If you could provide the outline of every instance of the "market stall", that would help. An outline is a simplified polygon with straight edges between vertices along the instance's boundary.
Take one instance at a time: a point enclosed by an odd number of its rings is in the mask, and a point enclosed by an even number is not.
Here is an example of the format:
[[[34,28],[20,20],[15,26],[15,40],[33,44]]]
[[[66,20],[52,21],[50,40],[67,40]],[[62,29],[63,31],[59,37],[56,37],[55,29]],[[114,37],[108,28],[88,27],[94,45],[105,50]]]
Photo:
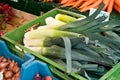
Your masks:
[[[119,79],[120,57],[120,25],[119,4],[120,0],[97,0],[99,1],[93,0],[58,0],[60,1],[52,0],[46,0],[40,1],[34,0],[30,1],[26,0],[22,0],[17,2],[11,1],[5,1],[6,4],[19,4],[19,6],[22,2],[24,6],[20,8],[15,6],[13,10],[14,15],[18,15],[19,19],[20,18],[24,20],[20,20],[16,18],[14,22],[18,20],[19,24],[21,25],[17,25],[17,28],[13,28],[12,30],[4,32],[1,37],[2,38],[1,40],[5,41],[10,50],[19,52],[22,54],[16,55],[22,57],[27,53],[31,53],[30,54],[36,58],[32,61],[34,64],[33,65],[28,63],[31,67],[27,69],[25,69],[26,73],[30,73],[35,76],[35,73],[37,77],[40,75],[36,73],[38,72],[44,77],[44,72],[46,73],[50,68],[51,73],[49,74],[52,79],[47,79],[50,80],[86,80],[117,80]],[[35,63],[38,63],[41,61],[48,65],[48,69],[44,71],[43,72],[43,70],[38,67],[35,67]],[[24,73],[20,75],[22,76],[21,80],[29,79],[26,76],[26,79]],[[18,9],[23,10],[25,11],[20,13],[20,11],[17,12]],[[34,8],[34,11],[28,10],[31,8]],[[30,69],[34,69],[36,72],[32,72],[34,71]],[[31,77],[32,79],[30,80],[33,80],[33,76]],[[33,62],[37,60],[38,62],[37,62]],[[40,70],[38,71],[35,70],[35,69]],[[38,16],[38,12],[39,10],[39,14]],[[28,6],[29,8],[27,11]],[[25,8],[23,8],[26,7],[26,11]],[[15,18],[10,18],[13,19]]]

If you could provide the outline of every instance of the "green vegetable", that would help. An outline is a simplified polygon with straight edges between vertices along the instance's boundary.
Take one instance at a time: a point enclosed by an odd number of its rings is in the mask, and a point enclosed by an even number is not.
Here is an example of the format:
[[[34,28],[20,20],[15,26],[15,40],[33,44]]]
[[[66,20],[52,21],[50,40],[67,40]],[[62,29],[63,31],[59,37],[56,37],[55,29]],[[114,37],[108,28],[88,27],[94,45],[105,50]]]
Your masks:
[[[100,29],[101,30],[107,29],[105,30],[109,29],[107,30],[111,29],[111,30],[115,27],[120,25],[120,20],[117,20],[114,19],[104,22],[101,23],[92,27],[87,29],[86,32],[88,31],[89,32],[98,32],[96,31],[97,29],[100,33]],[[108,27],[105,27],[106,26]]]
[[[100,17],[91,21],[92,22],[88,22],[88,23],[81,26],[82,25],[77,25],[77,24],[73,26],[79,26],[75,28],[69,28],[64,30],[69,31],[80,33],[85,32],[87,31],[84,31],[92,27],[97,25],[104,20],[105,20],[105,17],[103,16],[101,17]],[[80,23],[80,22],[79,21],[79,23]]]
[[[64,22],[67,23],[73,22],[77,20],[76,18],[68,15],[62,14],[57,14],[55,17],[56,20],[59,20]]]
[[[24,37],[23,43],[25,46],[38,47],[46,46],[50,46],[54,44],[53,42],[52,44],[51,38],[45,38],[33,39],[28,40],[30,39],[25,39]]]
[[[72,60],[85,61],[98,63],[106,66],[112,66],[113,65],[113,61],[109,58],[104,58],[98,57],[94,55],[90,54],[89,53],[82,50],[77,51],[79,50],[72,50],[71,53]],[[59,46],[54,45],[50,47],[31,47],[25,46],[28,48],[36,52],[38,52],[42,55],[46,56],[47,57],[52,57],[57,58],[66,59],[65,54],[65,49]]]
[[[71,52],[71,43],[69,38],[67,37],[62,37],[65,44],[65,52],[66,60],[67,66],[66,64],[67,72],[68,73],[70,73],[72,70],[72,65]]]
[[[56,38],[44,37],[43,38],[35,39],[28,39],[24,38],[23,40],[23,44],[27,46],[35,47],[46,46],[57,45],[64,46],[64,42],[62,38],[60,37]],[[76,47],[78,44],[82,46],[83,47],[84,46],[88,46],[89,44],[86,44],[86,37],[84,36],[80,36],[78,37],[69,37],[69,38],[71,42],[71,46],[74,48],[76,48]],[[89,43],[91,44],[93,43]],[[94,43],[93,44],[94,46]]]
[[[67,24],[66,23],[56,19],[52,17],[48,17],[45,19],[46,25],[52,25],[50,26],[49,27],[49,28],[62,30],[65,28],[60,26]]]
[[[58,61],[55,59],[59,59],[62,61],[57,63],[61,64],[62,66],[66,68],[68,73],[72,71],[81,74],[89,79],[93,79],[99,78],[107,72],[107,67],[111,68],[112,67],[120,61],[120,35],[119,35],[112,30],[114,30],[119,29],[120,21],[120,20],[112,20],[104,22],[103,21],[107,17],[103,16],[96,18],[96,17],[102,9],[104,5],[103,3],[92,15],[79,21],[78,19],[71,16],[62,14],[58,14],[54,17],[56,18],[50,17],[46,18],[46,24],[48,24],[41,27],[43,28],[39,27],[39,30],[35,30],[25,33],[24,40],[24,46],[32,50],[41,54],[42,55],[52,59],[52,60]]]
[[[62,37],[78,37],[82,35],[80,34],[72,32],[64,31],[63,31],[51,29],[35,29],[37,30],[32,30],[30,31],[25,33],[24,38],[29,40],[32,39],[37,39],[45,37],[54,37],[55,38],[60,37],[64,36]]]
[[[78,27],[79,29],[80,26],[83,27],[85,26],[82,26],[88,23],[93,21],[93,19],[94,21],[96,17],[100,12],[104,6],[104,4],[100,4],[102,5],[90,16],[84,19],[75,21],[64,25],[61,27],[65,27],[65,29],[71,28],[75,28]],[[77,30],[77,29],[76,28],[76,30]]]

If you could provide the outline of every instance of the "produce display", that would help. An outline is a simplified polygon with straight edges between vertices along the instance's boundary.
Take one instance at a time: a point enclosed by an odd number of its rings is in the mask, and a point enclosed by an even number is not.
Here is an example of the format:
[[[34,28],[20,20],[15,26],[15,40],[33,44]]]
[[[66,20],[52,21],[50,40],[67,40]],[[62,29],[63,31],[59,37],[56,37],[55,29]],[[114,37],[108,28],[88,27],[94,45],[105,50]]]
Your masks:
[[[46,7],[47,9],[47,6],[53,8],[57,7],[66,9],[76,11],[76,9],[78,13],[78,11],[83,12],[87,12],[91,9],[89,8],[93,8],[97,9],[103,2],[105,4],[104,8],[102,10],[107,12],[111,14],[113,10],[114,10],[119,13],[120,13],[120,1],[118,0],[34,0],[32,1],[45,4],[47,5],[43,5],[44,7],[42,8]]]
[[[5,29],[6,28],[5,23],[6,23],[11,20],[12,16],[13,16],[12,7],[7,4],[0,2],[0,31]]]
[[[111,15],[114,16],[112,12],[114,8],[118,13],[114,13],[119,15],[120,11],[120,5],[119,7],[120,1],[118,0],[33,0],[31,1],[43,2],[42,4],[50,2],[51,3],[56,3],[59,5],[52,5],[52,7],[63,7],[71,9],[77,9],[81,12],[86,12],[90,10],[90,8],[95,8],[96,10],[92,15],[86,16],[82,15],[78,17],[79,14],[73,13],[72,12],[68,13],[64,10],[56,9],[56,11],[53,10],[53,13],[42,15],[37,19],[36,20],[22,26],[21,27],[23,28],[18,28],[9,33],[5,34],[5,38],[2,30],[5,29],[4,23],[8,22],[11,18],[13,14],[10,6],[6,4],[0,3],[0,13],[2,13],[0,20],[2,22],[0,27],[1,33],[0,31],[0,36],[4,36],[1,38],[3,38],[8,41],[8,46],[12,48],[11,49],[16,50],[16,46],[20,48],[21,48],[20,52],[24,51],[27,52],[27,51],[32,53],[36,58],[44,61],[50,64],[50,68],[54,67],[54,68],[62,73],[68,74],[69,77],[78,79],[83,80],[87,79],[90,80],[97,80],[101,78],[109,80],[113,79],[115,80],[119,78],[120,77],[118,75],[115,79],[112,74],[117,74],[119,75],[119,70],[117,70],[115,66],[117,65],[117,68],[119,68],[120,54],[120,20],[118,20],[111,18]],[[37,63],[35,67],[35,64],[33,60],[30,65],[21,65],[21,61],[15,59],[15,61],[10,59],[8,59],[1,55],[0,60],[0,80],[3,76],[4,80],[20,80],[20,76],[22,80],[26,79],[27,80],[28,80],[28,78],[33,80],[50,80],[57,79],[49,72],[44,74],[44,72],[50,71],[48,69],[40,67]],[[106,21],[104,21],[108,18],[104,15],[102,15],[98,16],[101,11],[103,11],[103,10],[111,14],[110,17],[110,20]],[[112,73],[103,78],[103,77],[108,71],[112,69],[113,71],[113,67],[115,69]],[[32,70],[31,76],[26,76],[26,74],[31,72]],[[20,72],[20,66],[19,68],[18,64],[22,66]],[[48,5],[49,6],[51,4],[45,4],[47,6]],[[48,76],[42,77],[45,75],[50,75]],[[20,73],[22,73],[22,78],[20,74]],[[60,73],[56,73],[57,76]],[[60,77],[62,78],[66,78],[65,74],[65,77]],[[46,6],[41,6],[43,8]],[[33,25],[38,25],[34,27]],[[53,73],[55,74],[54,70]]]
[[[85,77],[90,80],[97,80],[113,67],[115,65],[119,62],[120,58],[120,54],[119,56],[120,50],[120,35],[115,32],[119,30],[120,22],[120,20],[111,19],[111,20],[104,22],[103,22],[106,18],[104,15],[97,18],[96,17],[103,8],[104,10],[104,4],[103,4],[90,16],[86,17],[84,16],[80,18],[78,17],[73,17],[68,15],[62,14],[58,14],[54,17],[49,16],[45,19],[45,23],[47,24],[39,26],[37,29],[33,29],[25,33],[23,41],[24,46],[34,51],[39,53],[44,56],[51,58],[54,61],[65,67],[66,67],[68,73],[73,72],[79,73],[79,74],[84,76]],[[72,0],[68,0],[70,1]],[[99,1],[101,0],[97,0]]]
[[[39,74],[35,74],[37,75],[34,77],[34,80],[52,80],[54,79],[50,76],[45,76],[43,79]]]
[[[0,71],[2,75],[0,76],[3,77],[3,80],[19,80],[20,76],[20,66],[19,68],[18,63],[13,60],[8,59],[3,56],[1,56],[0,59]]]
[[[98,8],[102,2],[103,3],[105,4],[105,5],[103,9],[101,9],[110,13],[112,12],[113,8],[118,12],[120,13],[120,0],[61,0],[60,3],[61,4],[64,6],[69,6],[73,8],[78,8],[80,12],[85,12],[89,10],[91,9],[89,8]]]

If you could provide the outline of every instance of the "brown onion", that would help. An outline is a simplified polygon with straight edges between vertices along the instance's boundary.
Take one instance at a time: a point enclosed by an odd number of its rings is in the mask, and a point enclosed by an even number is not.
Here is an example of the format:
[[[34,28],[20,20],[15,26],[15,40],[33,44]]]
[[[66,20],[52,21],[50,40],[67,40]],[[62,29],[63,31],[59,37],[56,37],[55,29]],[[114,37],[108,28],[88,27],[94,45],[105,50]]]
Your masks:
[[[4,79],[2,80],[19,80],[20,76],[20,66],[19,68],[18,63],[13,60],[8,59],[3,56],[1,56],[0,59],[0,72],[3,72]]]
[[[6,71],[4,75],[6,79],[7,78],[12,78],[13,74],[13,72],[8,70],[9,71]]]
[[[10,63],[8,68],[10,69],[8,70],[12,70],[15,64],[15,61],[13,59]]]
[[[19,80],[20,78],[20,71],[18,72],[13,76],[12,80]]]
[[[15,74],[16,73],[20,71],[20,69],[18,65],[15,65],[12,70]]]
[[[2,62],[7,62],[7,60],[8,59],[4,58],[3,57]]]
[[[0,63],[4,57],[2,55],[0,58]]]
[[[6,78],[3,78],[3,80],[6,80]]]
[[[7,62],[2,62],[1,61],[0,66],[1,69],[7,67],[9,63]]]
[[[50,76],[47,76],[43,79],[46,80],[52,80],[54,79]]]
[[[7,78],[9,79],[5,79],[8,80],[13,80],[11,78]]]
[[[5,73],[7,70],[7,68],[2,68],[1,70],[0,68],[0,72],[1,72]]]

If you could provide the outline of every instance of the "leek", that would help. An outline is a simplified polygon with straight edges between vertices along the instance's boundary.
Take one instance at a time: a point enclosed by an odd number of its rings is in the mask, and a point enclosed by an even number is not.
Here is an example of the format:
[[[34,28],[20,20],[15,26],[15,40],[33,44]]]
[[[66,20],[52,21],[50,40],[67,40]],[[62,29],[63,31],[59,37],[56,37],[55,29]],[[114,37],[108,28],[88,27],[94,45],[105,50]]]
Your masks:
[[[46,25],[51,25],[50,28],[62,30],[65,28],[60,26],[67,24],[66,23],[59,20],[54,19],[56,18],[50,17],[48,17],[45,19]]]
[[[72,70],[72,65],[71,52],[71,42],[69,38],[67,37],[63,37],[63,40],[65,44],[65,53],[67,65],[66,68],[67,66],[67,73],[70,73]]]
[[[64,22],[67,23],[73,22],[77,20],[76,18],[68,15],[62,14],[57,14],[55,17],[56,20],[59,20]]]
[[[88,46],[89,44],[87,45],[85,39],[86,38],[83,34],[83,36],[77,37],[69,37],[69,40],[70,38],[72,48],[76,48],[76,47],[78,44],[83,46]],[[55,45],[64,46],[64,43],[61,37],[59,38],[57,38],[51,39],[51,43],[54,43]],[[93,43],[89,43],[91,44]]]
[[[55,25],[42,25],[44,26],[40,26],[36,29],[56,29],[58,27]]]
[[[77,51],[78,50],[72,50],[71,53],[72,60],[85,61],[92,62],[100,64],[107,66],[113,66],[114,65],[112,60],[109,58],[104,58],[98,57],[94,55],[90,54],[87,52],[81,50]],[[54,45],[50,47],[28,47],[28,46],[26,47],[34,51],[39,53],[44,56],[48,57],[57,58],[66,59],[65,56],[65,49],[59,46]]]
[[[72,61],[72,72],[79,73],[83,71],[83,70],[80,66],[76,66],[73,62],[74,62],[76,61]],[[61,65],[65,68],[66,68],[66,64],[63,60],[59,59],[57,59],[53,58],[55,59],[51,58],[52,60]],[[77,62],[78,62],[78,61],[77,60]]]
[[[43,38],[35,39],[31,39],[29,40],[24,38],[23,40],[23,44],[26,46],[36,47],[49,46],[53,45],[54,43],[51,42],[51,38]]]
[[[65,29],[69,28],[73,28],[81,26],[81,27],[85,27],[83,25],[87,24],[88,23],[93,21],[100,12],[104,6],[104,3],[102,3],[98,9],[90,16],[87,17],[87,18],[80,20],[75,21],[64,25],[61,27],[65,27]],[[76,28],[76,30],[77,30],[77,29]]]
[[[29,40],[32,39],[37,39],[45,37],[55,37],[53,38],[62,37],[78,37],[82,35],[82,34],[75,33],[73,32],[63,31],[51,29],[37,29],[35,30],[34,30],[27,32],[24,34],[24,38]]]
[[[75,27],[64,29],[67,31],[77,32],[78,33],[85,32],[85,30],[86,30],[101,23],[104,19],[105,21],[105,17],[103,16],[101,17],[100,17],[89,22],[88,23],[81,26],[82,25],[78,25]],[[74,26],[76,25],[74,24],[73,24]]]
[[[64,46],[64,42],[62,38],[61,37],[57,38],[43,37],[44,38],[32,39],[28,39],[24,38],[23,40],[23,44],[27,46],[35,47],[39,47],[42,46],[40,47],[45,46],[50,46],[55,45]],[[93,44],[94,46],[94,43],[89,42],[89,43],[86,44],[86,37],[85,36],[82,36],[78,37],[69,37],[69,40],[70,38],[72,48],[76,48],[76,47],[78,44],[82,46],[82,47],[85,46],[92,45]],[[80,47],[79,46],[79,48],[80,48]]]

